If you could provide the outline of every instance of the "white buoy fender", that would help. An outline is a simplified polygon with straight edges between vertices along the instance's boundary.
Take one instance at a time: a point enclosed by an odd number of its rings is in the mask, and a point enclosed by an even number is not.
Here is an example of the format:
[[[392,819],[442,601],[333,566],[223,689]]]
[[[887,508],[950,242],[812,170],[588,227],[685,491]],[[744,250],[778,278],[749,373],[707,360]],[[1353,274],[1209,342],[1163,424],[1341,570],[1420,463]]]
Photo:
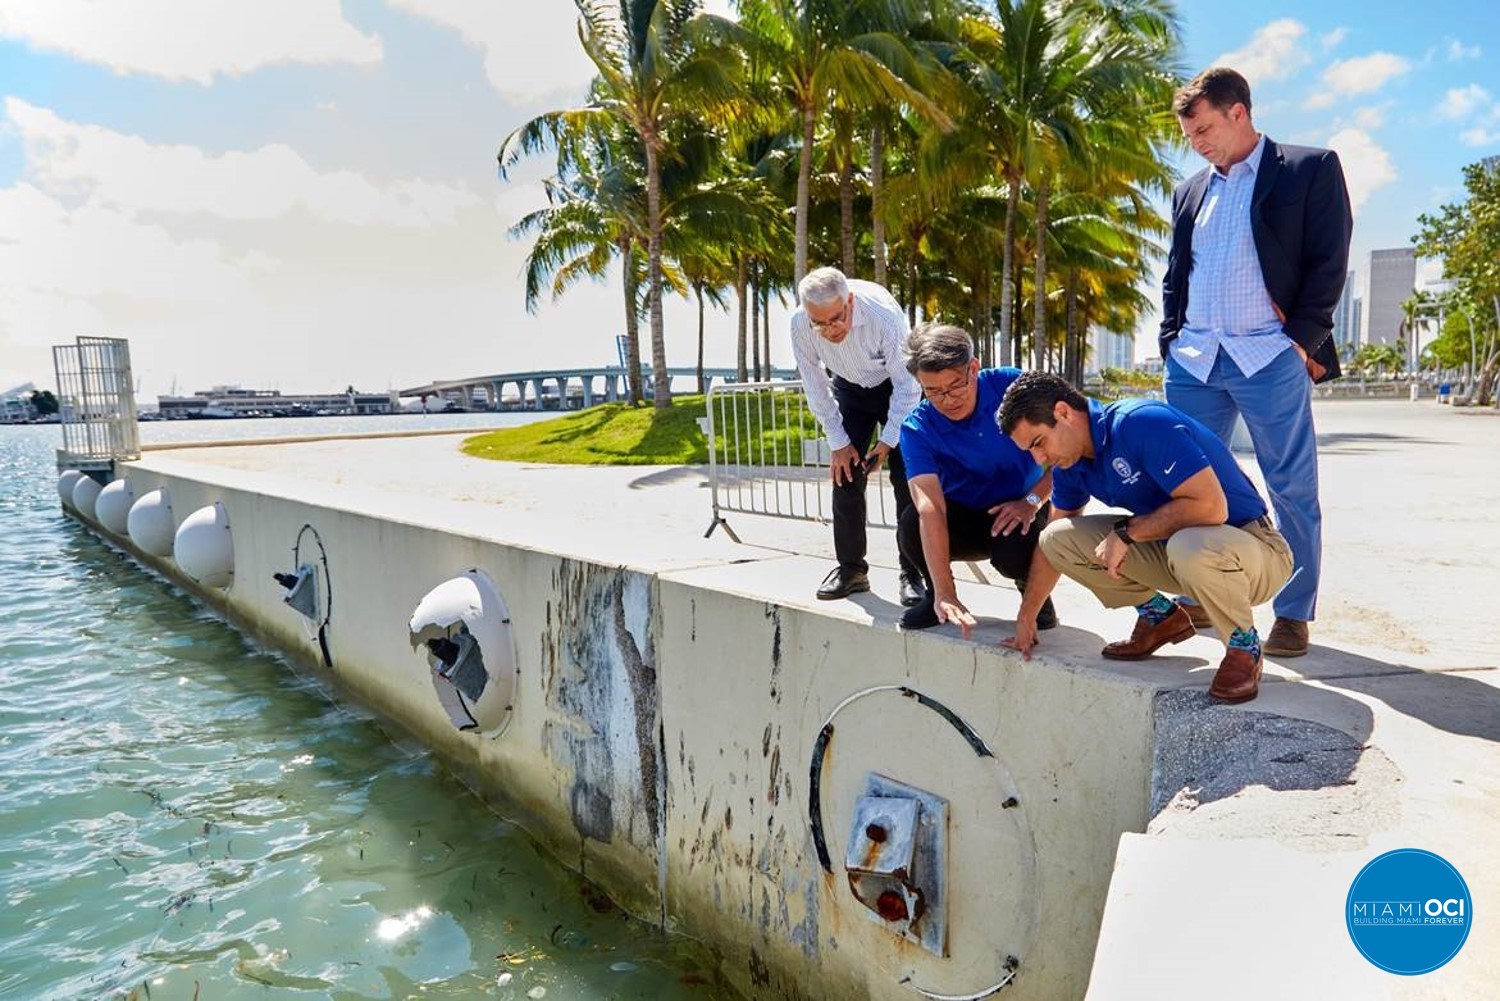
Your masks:
[[[116,535],[126,534],[129,512],[135,500],[134,491],[129,477],[125,476],[115,480],[104,486],[95,502],[95,517],[104,528]]]
[[[72,501],[74,509],[86,518],[93,519],[95,515],[95,503],[102,490],[102,486],[90,476],[82,475],[74,486]]]
[[[84,478],[84,474],[77,470],[69,469],[62,472],[59,476],[57,486],[59,496],[65,506],[73,507],[73,492],[79,479]]]
[[[127,518],[127,532],[132,542],[143,551],[158,558],[172,555],[176,526],[169,489],[162,487],[144,494],[131,505]]]
[[[179,567],[191,578],[204,586],[220,588],[226,587],[232,582],[234,557],[231,531],[227,512],[222,503],[217,502],[191,513],[178,528],[173,545],[173,556]]]
[[[472,569],[457,577],[444,582],[423,596],[409,622],[410,639],[414,647],[436,640],[455,662],[446,664],[430,644],[426,652],[439,701],[456,726],[488,734],[498,732],[509,719],[515,688],[516,662],[508,610],[492,579],[481,570]],[[469,637],[477,647],[484,674],[476,678],[472,672],[473,664],[462,655]]]

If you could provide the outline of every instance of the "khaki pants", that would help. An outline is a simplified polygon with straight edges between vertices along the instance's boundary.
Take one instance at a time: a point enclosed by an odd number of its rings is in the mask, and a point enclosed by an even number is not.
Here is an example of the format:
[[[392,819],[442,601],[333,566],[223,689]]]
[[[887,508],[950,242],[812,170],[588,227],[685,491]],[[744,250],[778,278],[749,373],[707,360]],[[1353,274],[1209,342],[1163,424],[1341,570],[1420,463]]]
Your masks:
[[[1044,529],[1039,544],[1054,568],[1091,590],[1107,608],[1141,605],[1158,592],[1185,594],[1200,604],[1224,640],[1237,628],[1249,628],[1254,625],[1252,607],[1270,601],[1289,579],[1293,565],[1289,545],[1266,517],[1240,528],[1225,525],[1182,528],[1165,540],[1138,543],[1130,547],[1119,569],[1120,579],[1110,577],[1095,555],[1095,549],[1111,531],[1118,514],[1081,515],[1052,522]]]

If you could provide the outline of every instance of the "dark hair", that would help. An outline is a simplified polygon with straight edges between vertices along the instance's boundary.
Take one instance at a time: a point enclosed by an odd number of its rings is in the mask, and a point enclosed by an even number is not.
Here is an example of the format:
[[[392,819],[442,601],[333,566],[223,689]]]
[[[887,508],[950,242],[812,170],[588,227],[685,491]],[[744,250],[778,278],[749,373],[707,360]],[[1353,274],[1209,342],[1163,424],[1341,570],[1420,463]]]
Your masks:
[[[1060,399],[1075,410],[1086,412],[1088,408],[1087,398],[1072,385],[1056,374],[1038,371],[1025,371],[1007,389],[996,415],[996,421],[1003,434],[1010,436],[1021,421],[1051,427],[1056,425],[1055,406]]]
[[[1195,103],[1201,99],[1217,110],[1226,112],[1236,103],[1242,104],[1248,114],[1251,110],[1251,97],[1249,84],[1241,74],[1227,67],[1215,67],[1203,71],[1176,92],[1172,104],[1173,111],[1180,117],[1189,115]]]
[[[920,372],[939,372],[968,365],[974,356],[973,340],[967,332],[953,325],[938,323],[925,323],[910,333],[904,346],[906,365],[909,372],[914,375]]]

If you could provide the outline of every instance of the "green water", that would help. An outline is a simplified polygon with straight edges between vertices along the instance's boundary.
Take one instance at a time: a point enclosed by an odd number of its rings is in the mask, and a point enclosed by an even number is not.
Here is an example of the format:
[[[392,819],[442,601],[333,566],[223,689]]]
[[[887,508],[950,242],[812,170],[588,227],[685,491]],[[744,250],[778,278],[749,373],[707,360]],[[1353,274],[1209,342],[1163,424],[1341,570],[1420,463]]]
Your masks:
[[[726,998],[702,952],[633,921],[537,851],[523,832],[492,814],[418,749],[397,746],[366,716],[330,701],[277,658],[256,651],[166,582],[141,569],[59,514],[52,459],[57,428],[0,429],[0,744],[0,998],[285,999],[290,998]]]

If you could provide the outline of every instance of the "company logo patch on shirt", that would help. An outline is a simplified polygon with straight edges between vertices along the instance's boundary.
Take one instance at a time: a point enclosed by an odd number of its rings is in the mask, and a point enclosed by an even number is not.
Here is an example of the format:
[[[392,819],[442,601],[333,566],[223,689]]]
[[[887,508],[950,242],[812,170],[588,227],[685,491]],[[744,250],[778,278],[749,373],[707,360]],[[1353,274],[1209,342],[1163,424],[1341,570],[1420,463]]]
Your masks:
[[[1132,470],[1128,462],[1123,457],[1117,457],[1112,460],[1112,467],[1126,485],[1134,484],[1140,478],[1140,473]]]

